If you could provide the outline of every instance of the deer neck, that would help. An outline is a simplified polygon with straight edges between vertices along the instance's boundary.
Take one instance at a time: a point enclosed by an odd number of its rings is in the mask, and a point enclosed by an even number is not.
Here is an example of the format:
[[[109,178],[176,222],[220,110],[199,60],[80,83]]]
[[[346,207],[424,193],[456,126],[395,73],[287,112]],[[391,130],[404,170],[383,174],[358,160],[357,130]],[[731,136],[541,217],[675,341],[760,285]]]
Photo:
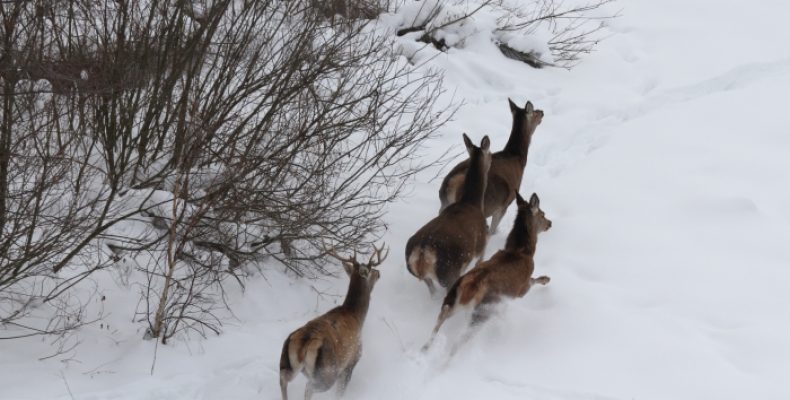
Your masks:
[[[525,116],[518,116],[514,118],[510,135],[507,143],[503,151],[505,153],[517,156],[523,167],[527,163],[528,151],[534,129],[523,129]]]
[[[537,231],[531,218],[523,218],[522,213],[523,211],[520,210],[515,222],[513,228],[508,236],[506,241],[505,250],[513,252],[523,253],[529,256],[534,256],[536,248],[537,236]]]
[[[483,208],[483,200],[487,183],[487,171],[484,171],[482,156],[480,156],[471,158],[469,167],[466,173],[462,193],[459,202],[470,204]]]
[[[368,290],[366,282],[360,277],[355,274],[352,278],[342,307],[355,315],[360,322],[364,321],[369,307],[370,297],[370,290]]]

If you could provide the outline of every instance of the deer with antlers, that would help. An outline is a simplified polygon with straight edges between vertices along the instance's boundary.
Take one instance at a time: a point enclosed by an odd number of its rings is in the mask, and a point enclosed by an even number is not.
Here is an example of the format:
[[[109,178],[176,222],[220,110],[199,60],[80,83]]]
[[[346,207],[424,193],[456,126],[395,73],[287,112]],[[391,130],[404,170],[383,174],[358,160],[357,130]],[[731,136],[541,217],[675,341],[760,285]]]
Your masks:
[[[492,154],[491,166],[488,175],[488,181],[485,193],[484,214],[486,218],[492,217],[490,232],[495,233],[499,224],[507,209],[514,199],[514,193],[519,189],[527,161],[529,147],[535,130],[542,121],[544,114],[542,110],[535,110],[533,104],[528,101],[523,109],[518,107],[512,100],[508,99],[511,112],[513,118],[512,129],[507,143],[503,150]],[[441,204],[440,212],[461,198],[466,181],[465,174],[471,162],[467,160],[455,166],[445,178],[441,184],[439,193]]]
[[[409,271],[428,286],[431,295],[435,294],[435,283],[449,288],[473,259],[483,257],[487,240],[487,228],[483,210],[483,198],[486,188],[489,167],[491,163],[490,141],[487,135],[482,139],[480,147],[475,146],[466,134],[462,134],[470,159],[469,167],[465,172],[465,184],[459,201],[443,209],[440,214],[417,231],[407,242],[406,251],[407,266]]]
[[[488,319],[490,315],[491,307],[505,298],[516,298],[523,297],[535,283],[545,285],[551,280],[548,276],[532,277],[535,268],[533,258],[535,253],[538,233],[551,229],[552,222],[545,217],[545,213],[540,208],[540,201],[537,195],[533,194],[528,203],[516,192],[518,210],[514,225],[507,239],[505,248],[497,252],[488,260],[481,263],[458,280],[446,295],[436,325],[428,342],[423,349],[428,349],[442,325],[460,307],[473,309],[471,324],[473,328]]]
[[[304,399],[309,400],[315,392],[322,392],[331,388],[337,381],[339,394],[343,393],[351,377],[354,368],[362,354],[361,331],[368,310],[371,292],[380,275],[376,268],[387,258],[388,251],[375,247],[367,263],[359,263],[355,250],[353,257],[342,257],[333,250],[325,247],[326,254],[340,261],[350,278],[348,290],[343,304],[312,320],[289,335],[284,343],[280,361],[280,386],[283,400],[287,400],[287,385],[301,371],[308,379]]]

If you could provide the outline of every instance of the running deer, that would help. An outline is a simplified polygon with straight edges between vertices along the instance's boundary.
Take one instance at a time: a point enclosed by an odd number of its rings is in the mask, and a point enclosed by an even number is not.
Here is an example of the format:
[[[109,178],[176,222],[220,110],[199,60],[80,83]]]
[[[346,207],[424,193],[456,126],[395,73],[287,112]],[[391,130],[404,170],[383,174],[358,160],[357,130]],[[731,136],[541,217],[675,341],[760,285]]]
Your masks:
[[[505,298],[516,298],[523,297],[534,283],[545,285],[551,280],[546,276],[531,278],[535,268],[533,258],[535,253],[538,233],[548,230],[552,224],[545,216],[544,212],[540,209],[538,196],[534,193],[528,203],[516,192],[518,210],[514,225],[507,239],[505,248],[497,252],[488,260],[481,263],[460,278],[446,295],[436,325],[428,342],[423,349],[429,348],[443,323],[461,307],[473,310],[471,324],[473,328],[488,319],[492,306]]]
[[[484,214],[486,218],[492,216],[490,233],[496,233],[497,228],[508,207],[513,201],[515,192],[519,189],[525,167],[527,163],[528,151],[534,131],[541,122],[544,115],[543,110],[535,110],[533,104],[528,101],[524,109],[519,108],[512,100],[508,99],[513,119],[512,129],[507,143],[504,149],[492,155],[491,167],[489,171],[487,188],[485,193]],[[465,180],[465,173],[471,161],[467,160],[456,165],[442,182],[439,193],[441,204],[440,211],[459,200]]]
[[[489,168],[491,163],[490,142],[488,136],[483,137],[480,147],[476,147],[465,133],[463,139],[470,158],[470,167],[465,170],[465,185],[458,201],[442,210],[439,215],[430,221],[415,233],[407,242],[406,255],[408,270],[416,277],[425,282],[432,296],[436,293],[435,283],[447,288],[455,282],[468,264],[474,259],[483,257],[487,239],[487,228],[483,210],[483,201]]]
[[[287,400],[287,385],[300,371],[308,378],[304,399],[309,400],[315,392],[324,392],[338,382],[338,393],[342,395],[351,377],[354,368],[361,356],[361,331],[368,310],[371,292],[380,275],[376,267],[382,263],[388,252],[374,246],[374,250],[367,263],[363,264],[357,261],[356,251],[351,258],[340,257],[334,250],[325,249],[328,254],[341,262],[350,279],[347,295],[343,304],[314,319],[288,336],[284,343],[280,361],[280,386],[283,400]]]

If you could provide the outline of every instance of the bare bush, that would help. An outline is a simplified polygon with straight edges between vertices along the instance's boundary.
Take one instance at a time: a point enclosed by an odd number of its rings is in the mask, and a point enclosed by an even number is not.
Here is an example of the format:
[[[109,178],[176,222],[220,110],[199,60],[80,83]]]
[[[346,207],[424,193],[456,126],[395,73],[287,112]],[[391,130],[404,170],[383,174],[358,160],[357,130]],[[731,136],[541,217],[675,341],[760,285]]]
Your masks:
[[[398,37],[413,32],[422,32],[416,40],[431,44],[438,49],[444,51],[455,45],[445,42],[443,30],[451,30],[472,22],[477,13],[484,12],[497,16],[496,26],[491,33],[492,39],[505,56],[526,63],[535,68],[541,68],[546,66],[570,68],[578,64],[583,56],[592,52],[602,38],[602,32],[606,21],[617,17],[618,13],[609,13],[604,10],[616,0],[594,0],[587,3],[571,3],[555,0],[533,0],[529,1],[507,0],[458,0],[454,1],[422,1],[418,16],[411,24],[396,31]],[[524,49],[509,44],[507,38],[530,36],[534,36],[538,33],[545,38],[546,52],[533,49]]]
[[[313,0],[311,6],[317,10],[322,17],[333,19],[337,16],[350,19],[372,19],[377,17],[380,13],[386,9],[380,2],[373,0]]]
[[[500,48],[506,56],[526,62],[531,65],[538,68],[546,65],[563,67],[569,69],[578,64],[583,56],[592,52],[602,38],[601,33],[606,21],[617,17],[617,13],[612,14],[603,12],[602,9],[616,0],[595,0],[580,4],[567,4],[561,1],[553,0],[536,0],[531,7],[526,8],[504,4],[500,5],[506,12],[499,18],[498,25],[499,32],[514,32],[524,35],[533,34],[537,29],[546,28],[551,35],[547,43],[551,53],[553,62],[548,63],[540,59],[540,54],[529,54],[513,48],[504,43],[499,43]]]
[[[87,126],[83,117],[85,109],[82,96],[63,97],[52,95],[68,90],[64,84],[69,68],[52,68],[54,57],[50,57],[61,44],[45,33],[51,29],[50,21],[54,12],[45,13],[37,2],[22,1],[0,3],[2,50],[0,54],[0,100],[2,107],[0,118],[0,310],[0,324],[22,329],[12,337],[52,333],[61,335],[89,321],[82,306],[90,298],[63,294],[103,266],[81,251],[93,246],[93,240],[116,221],[118,187],[104,184],[106,174],[99,162],[102,151],[98,137],[86,135]],[[56,273],[73,259],[82,260],[82,267]]]
[[[1,265],[20,265],[31,273],[7,275],[8,285],[23,285],[29,277],[57,283],[62,290],[69,287],[62,274],[84,277],[123,259],[135,268],[143,301],[137,312],[149,323],[148,336],[165,341],[180,332],[218,332],[224,301],[224,284],[229,280],[243,284],[250,260],[277,262],[299,275],[323,274],[321,240],[330,239],[340,250],[375,240],[382,232],[382,207],[399,195],[408,179],[432,162],[420,162],[418,149],[452,113],[435,107],[442,81],[436,72],[417,73],[388,52],[387,41],[355,18],[325,18],[309,1],[198,1],[104,2],[69,0],[48,8],[26,1],[4,15],[29,31],[5,32],[11,58],[0,61],[5,87],[16,87],[19,81],[47,82],[49,90],[28,90],[32,103],[46,98],[55,116],[46,121],[31,111],[29,119],[45,126],[35,140],[45,140],[59,160],[67,160],[61,174],[43,173],[42,159],[53,158],[31,145],[3,145],[19,152],[3,154],[17,179],[5,179],[2,189],[18,202],[1,215],[17,215],[19,232],[40,232],[44,222],[60,226],[48,236],[30,234],[50,252],[38,255],[4,227],[3,242],[32,261],[3,256]],[[48,206],[46,221],[29,218],[30,190],[13,183],[58,175],[59,203]],[[29,292],[23,291],[15,306],[3,311],[0,321],[9,322],[19,316]],[[4,113],[12,137],[26,131],[20,116]],[[15,106],[23,101],[21,94],[5,90],[2,100]],[[16,160],[29,160],[37,169],[19,167]],[[93,257],[89,265],[81,258]]]

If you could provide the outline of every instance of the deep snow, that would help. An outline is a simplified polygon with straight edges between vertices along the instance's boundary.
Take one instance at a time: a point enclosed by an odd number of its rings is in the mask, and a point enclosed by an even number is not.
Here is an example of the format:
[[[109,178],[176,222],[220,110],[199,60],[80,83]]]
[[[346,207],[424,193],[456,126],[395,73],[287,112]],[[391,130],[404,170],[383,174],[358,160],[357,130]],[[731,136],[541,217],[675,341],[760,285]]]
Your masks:
[[[449,89],[466,104],[429,151],[438,153],[451,146],[461,154],[461,131],[477,139],[491,134],[494,149],[504,146],[509,130],[508,96],[521,105],[528,99],[547,113],[533,141],[521,194],[538,192],[553,228],[539,238],[535,273],[550,275],[552,282],[507,305],[448,364],[445,353],[465,321],[459,315],[444,326],[434,350],[420,354],[440,306],[406,270],[402,252],[407,238],[438,211],[438,181],[419,180],[410,197],[389,207],[386,241],[392,250],[374,294],[364,333],[364,353],[348,389],[347,399],[790,399],[790,248],[790,151],[788,95],[790,88],[790,28],[786,23],[790,4],[780,0],[749,2],[702,0],[620,0],[624,16],[610,23],[610,36],[574,70],[534,69],[503,57],[482,35],[469,38],[463,47],[435,57],[429,65],[445,69]],[[228,323],[222,336],[158,346],[154,374],[149,374],[156,344],[141,340],[143,326],[130,321],[137,294],[129,288],[113,291],[105,302],[110,329],[93,326],[82,329],[82,345],[65,357],[37,361],[53,351],[39,338],[0,342],[0,399],[279,399],[278,362],[283,339],[292,330],[341,301],[346,279],[327,279],[310,286],[271,270],[231,299],[237,319]],[[501,248],[515,213],[512,208],[488,246],[488,255]],[[304,377],[289,386],[293,398],[302,398]]]

